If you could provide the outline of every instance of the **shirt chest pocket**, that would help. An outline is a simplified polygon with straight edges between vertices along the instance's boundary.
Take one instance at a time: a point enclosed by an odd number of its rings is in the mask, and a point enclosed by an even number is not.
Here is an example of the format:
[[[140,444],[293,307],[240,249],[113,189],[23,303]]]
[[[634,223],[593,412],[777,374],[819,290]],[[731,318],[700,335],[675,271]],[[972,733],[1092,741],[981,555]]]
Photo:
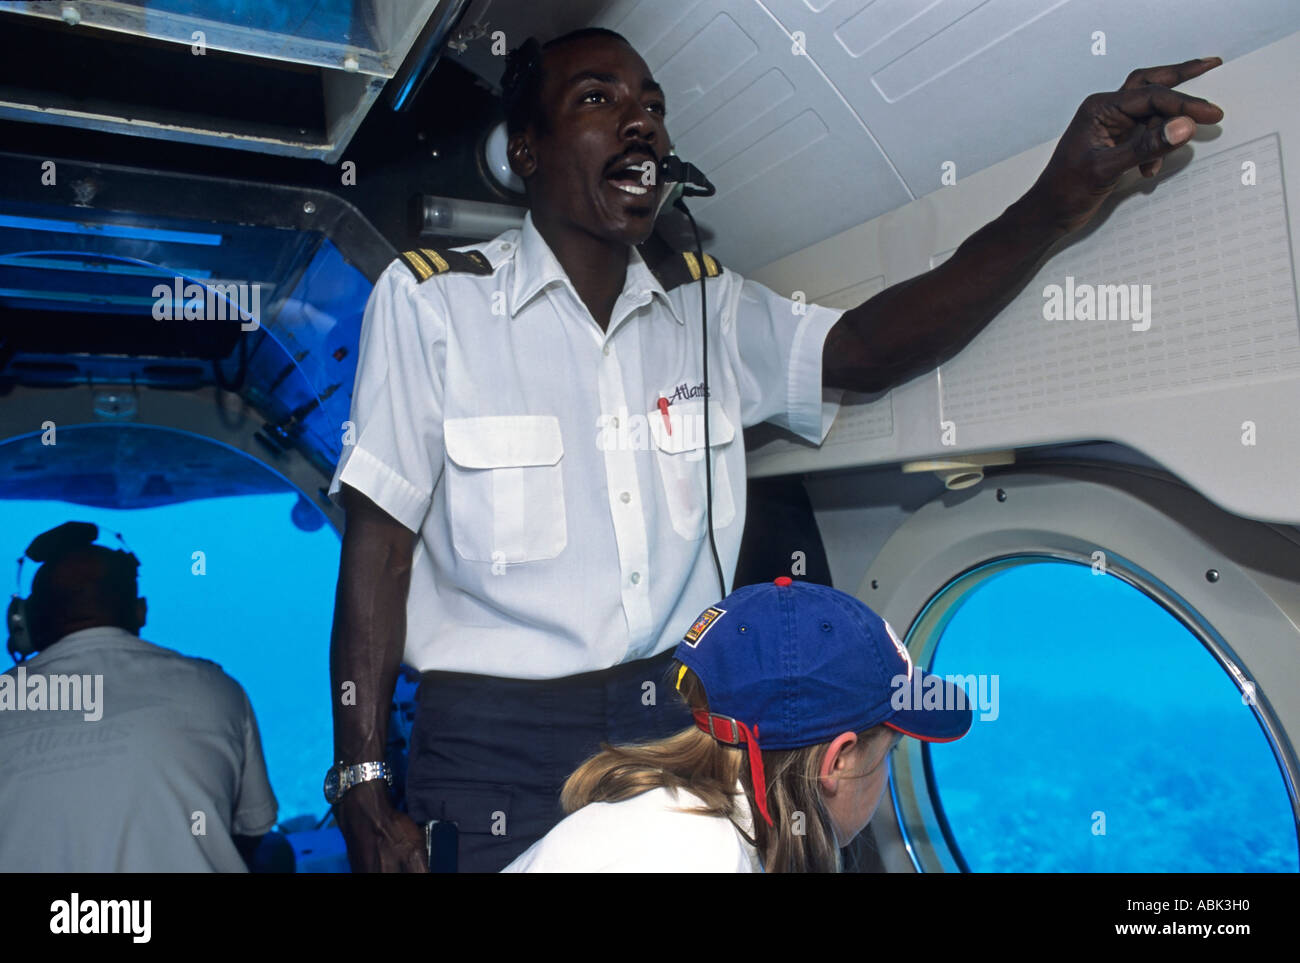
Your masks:
[[[673,528],[683,538],[694,540],[706,536],[707,498],[704,458],[704,408],[702,399],[693,399],[668,406],[666,415],[657,408],[646,414],[657,449],[655,455]],[[728,463],[734,448],[735,428],[720,404],[714,401],[708,407],[713,499],[713,522],[715,530],[731,525],[735,517],[735,505]]]
[[[556,558],[568,543],[562,472],[563,445],[557,416],[527,415],[447,419],[444,423],[444,445],[447,453],[446,482],[453,543],[458,554],[467,560],[500,563],[516,563]]]

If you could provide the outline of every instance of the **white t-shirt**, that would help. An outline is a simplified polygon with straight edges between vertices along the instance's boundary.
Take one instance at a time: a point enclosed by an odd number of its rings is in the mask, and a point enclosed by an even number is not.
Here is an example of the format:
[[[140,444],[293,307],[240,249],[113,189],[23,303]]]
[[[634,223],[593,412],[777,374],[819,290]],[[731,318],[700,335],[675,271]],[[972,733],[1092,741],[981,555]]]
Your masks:
[[[530,679],[559,678],[650,657],[670,649],[719,591],[705,529],[704,413],[700,281],[664,285],[632,247],[624,284],[606,331],[595,322],[529,214],[522,227],[473,247],[482,273],[458,269],[420,279],[399,259],[379,277],[365,309],[349,428],[329,493],[335,497],[346,483],[419,536],[412,562],[404,659],[415,668]],[[734,571],[744,529],[746,466],[742,428],[770,420],[819,445],[830,428],[842,392],[822,390],[822,345],[842,310],[797,302],[724,268],[706,280],[709,318],[709,434],[716,544],[724,574]]]
[[[0,678],[0,872],[247,872],[231,835],[260,836],[274,825],[278,806],[270,787],[254,713],[241,686],[213,663],[185,656],[145,641],[118,627],[97,627],[72,633]],[[79,707],[52,711],[56,687],[62,694],[57,704]],[[15,709],[15,694],[26,699],[23,710]],[[67,680],[74,675],[82,677],[76,690]],[[43,710],[33,694],[43,688]]]
[[[764,871],[754,846],[747,841],[732,821],[723,817],[681,811],[703,805],[693,794],[657,788],[620,802],[594,802],[569,815],[501,872],[670,872],[747,873]],[[738,816],[747,833],[752,836],[752,819],[745,795],[740,791]]]

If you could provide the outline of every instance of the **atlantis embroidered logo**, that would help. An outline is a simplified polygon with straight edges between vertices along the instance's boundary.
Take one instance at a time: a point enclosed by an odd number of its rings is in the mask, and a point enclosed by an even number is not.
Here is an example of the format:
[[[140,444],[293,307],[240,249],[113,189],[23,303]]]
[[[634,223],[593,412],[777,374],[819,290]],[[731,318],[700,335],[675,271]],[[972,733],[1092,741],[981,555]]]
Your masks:
[[[693,386],[686,383],[679,384],[671,394],[664,395],[670,404],[680,401],[688,400],[702,396],[707,396],[708,392],[706,390],[703,382]]]
[[[693,648],[697,647],[700,640],[718,619],[727,611],[716,607],[710,607],[703,612],[687,632],[684,637],[684,641],[688,646]]]

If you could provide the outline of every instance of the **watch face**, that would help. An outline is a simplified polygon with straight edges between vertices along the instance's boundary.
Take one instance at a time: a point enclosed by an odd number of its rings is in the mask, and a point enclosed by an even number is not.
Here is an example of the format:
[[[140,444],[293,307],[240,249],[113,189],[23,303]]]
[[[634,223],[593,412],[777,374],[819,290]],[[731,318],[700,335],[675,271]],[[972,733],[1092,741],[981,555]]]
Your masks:
[[[339,771],[335,768],[331,768],[327,773],[324,784],[324,792],[326,800],[332,805],[337,799],[339,787]]]

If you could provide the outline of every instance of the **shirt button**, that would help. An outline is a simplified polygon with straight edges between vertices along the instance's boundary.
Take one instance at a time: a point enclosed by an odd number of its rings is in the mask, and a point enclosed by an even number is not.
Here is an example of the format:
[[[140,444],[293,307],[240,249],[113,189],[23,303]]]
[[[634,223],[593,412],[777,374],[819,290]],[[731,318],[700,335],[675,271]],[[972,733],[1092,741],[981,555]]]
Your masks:
[[[629,492],[624,491],[619,496],[622,502],[629,503],[631,499],[631,496]]]
[[[617,428],[619,427],[619,420],[617,416],[614,416],[611,420],[612,427]]]
[[[633,585],[638,584],[640,580],[640,575],[637,571],[630,574],[630,580]]]
[[[609,356],[611,350],[609,345],[605,345],[603,348],[603,355]]]
[[[501,251],[509,251],[512,247],[512,242],[501,242]]]

